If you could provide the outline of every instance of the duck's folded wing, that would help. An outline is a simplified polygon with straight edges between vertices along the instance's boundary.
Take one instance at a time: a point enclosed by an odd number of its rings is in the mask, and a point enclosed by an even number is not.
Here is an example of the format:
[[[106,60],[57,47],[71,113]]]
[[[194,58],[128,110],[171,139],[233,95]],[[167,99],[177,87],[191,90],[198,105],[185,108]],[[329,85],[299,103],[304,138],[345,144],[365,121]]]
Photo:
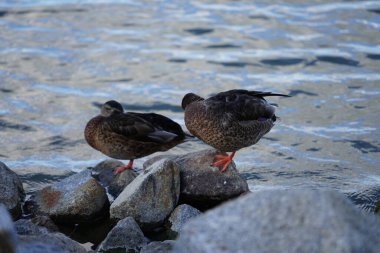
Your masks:
[[[234,121],[242,121],[257,120],[261,118],[272,118],[275,111],[275,107],[269,104],[263,97],[259,96],[253,96],[247,93],[239,93],[241,92],[231,93],[225,92],[224,94],[220,93],[212,99],[208,100],[207,103],[208,107],[214,111],[219,112],[221,118],[222,116],[225,120]]]
[[[126,138],[137,140],[143,142],[148,142],[165,143],[170,141],[174,139],[178,135],[162,130],[158,129],[149,122],[135,115],[129,114],[122,114],[118,115],[115,115],[109,118],[104,126],[109,130]]]

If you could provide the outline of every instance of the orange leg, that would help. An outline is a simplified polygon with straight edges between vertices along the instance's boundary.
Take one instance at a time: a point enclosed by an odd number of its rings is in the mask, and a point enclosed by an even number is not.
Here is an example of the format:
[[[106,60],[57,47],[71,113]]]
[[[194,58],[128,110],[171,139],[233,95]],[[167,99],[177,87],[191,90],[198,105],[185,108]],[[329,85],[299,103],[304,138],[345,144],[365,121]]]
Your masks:
[[[133,169],[133,159],[129,161],[128,165],[124,166],[117,167],[114,172],[114,175],[118,175],[117,174],[122,172],[128,169]]]
[[[218,169],[222,172],[226,171],[228,167],[231,163],[234,156],[236,152],[237,151],[235,151],[230,154],[231,155],[226,156],[222,155],[216,155],[215,157],[216,161],[212,164],[210,165],[213,166],[218,167],[222,165],[223,165],[223,167]]]

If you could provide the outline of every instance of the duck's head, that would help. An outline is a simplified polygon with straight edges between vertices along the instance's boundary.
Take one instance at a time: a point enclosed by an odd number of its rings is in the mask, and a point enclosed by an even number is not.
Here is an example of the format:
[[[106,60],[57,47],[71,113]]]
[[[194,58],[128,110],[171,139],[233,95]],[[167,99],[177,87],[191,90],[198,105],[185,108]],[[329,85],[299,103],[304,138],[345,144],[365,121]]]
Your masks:
[[[107,117],[113,114],[122,113],[123,113],[123,109],[122,105],[118,102],[114,100],[110,100],[103,104],[101,108],[101,115],[105,117]]]
[[[182,100],[182,104],[181,105],[184,110],[185,110],[186,107],[190,104],[197,101],[201,101],[205,99],[193,93],[189,93],[185,95]]]

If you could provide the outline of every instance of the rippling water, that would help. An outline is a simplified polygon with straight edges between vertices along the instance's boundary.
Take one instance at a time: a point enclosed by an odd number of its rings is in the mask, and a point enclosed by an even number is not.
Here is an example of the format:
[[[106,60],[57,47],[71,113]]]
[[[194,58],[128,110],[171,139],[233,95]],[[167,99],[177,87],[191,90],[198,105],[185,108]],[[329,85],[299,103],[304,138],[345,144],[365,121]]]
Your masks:
[[[278,115],[281,119],[271,132],[256,145],[239,151],[235,157],[239,170],[248,179],[251,190],[266,188],[304,186],[337,188],[345,191],[380,184],[380,137],[379,133],[380,77],[380,1],[259,1],[73,1],[57,1],[6,0],[0,3],[0,159],[14,170],[46,168],[80,170],[107,158],[88,146],[83,139],[83,130],[87,121],[99,112],[99,104],[111,99],[120,100],[128,111],[157,112],[170,117],[183,125],[183,112],[179,105],[184,94],[191,91],[206,96],[229,89],[238,88],[278,92],[290,94],[292,98],[270,98],[270,102],[279,103]],[[209,147],[198,140],[175,147],[169,153],[180,154]],[[147,157],[136,161],[137,168],[141,166]]]

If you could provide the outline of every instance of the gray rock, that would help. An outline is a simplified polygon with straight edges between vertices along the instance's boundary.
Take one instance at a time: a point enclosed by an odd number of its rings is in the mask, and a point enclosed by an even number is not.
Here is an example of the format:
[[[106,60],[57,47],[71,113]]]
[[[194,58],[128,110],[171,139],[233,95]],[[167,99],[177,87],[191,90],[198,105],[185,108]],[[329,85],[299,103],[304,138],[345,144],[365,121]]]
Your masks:
[[[114,175],[115,168],[120,166],[124,166],[124,164],[118,160],[108,159],[98,164],[92,169],[93,173],[92,174],[103,186],[107,188],[109,193],[116,198],[124,189],[127,185],[135,179],[138,174],[132,170],[125,170],[124,172]]]
[[[30,243],[22,243],[18,246],[18,250],[17,253],[70,253],[70,252],[64,249],[63,249],[56,245],[42,243],[40,242],[34,242]]]
[[[162,160],[162,161],[155,163],[132,181],[112,204],[110,210],[111,219],[119,220],[129,216],[134,218],[143,230],[148,230],[156,227],[162,224],[175,207],[178,201],[180,188],[179,169],[176,163],[168,160]]]
[[[31,222],[39,226],[45,227],[46,228],[51,232],[57,232],[59,229],[55,223],[52,220],[49,216],[36,216],[31,219]]]
[[[15,228],[17,232],[18,235],[38,235],[45,234],[49,233],[49,230],[47,228],[39,226],[35,224],[30,220],[26,219],[21,219],[14,222]]]
[[[76,223],[88,223],[100,218],[104,217],[107,213],[109,206],[109,202],[105,190],[91,175],[91,170],[84,170],[84,171],[64,179],[61,181],[36,192],[31,199],[33,212],[38,214],[50,216],[55,222]]]
[[[181,186],[180,203],[185,203],[202,210],[212,207],[230,199],[238,196],[249,191],[247,183],[239,174],[237,171],[234,162],[229,166],[228,170],[224,172],[220,172],[218,168],[209,166],[213,163],[215,154],[225,154],[218,151],[213,149],[190,153],[176,158],[173,160],[179,164],[181,173]]]
[[[61,233],[44,233],[36,235],[19,235],[19,240],[23,246],[23,247],[28,248],[28,247],[33,248],[33,247],[38,248],[42,245],[46,245],[49,249],[48,245],[53,246],[61,251],[71,253],[85,253],[88,251],[77,242],[73,240]],[[44,252],[43,250],[39,252]],[[27,252],[29,251],[24,251]],[[34,251],[37,252],[39,251]]]
[[[168,240],[161,242],[162,241],[158,241],[152,242],[145,246],[141,249],[140,253],[168,253],[172,252],[174,241],[172,240]]]
[[[21,216],[22,212],[21,207],[21,202],[25,195],[21,180],[18,178],[17,174],[8,168],[4,163],[0,162],[0,203],[4,204],[11,214],[14,219],[16,219]]]
[[[299,189],[295,190],[287,190],[265,191],[249,194],[212,210],[198,217],[186,224],[176,243],[174,252],[188,253],[192,252],[197,253],[211,252],[215,253],[224,252],[244,253],[251,252],[269,253],[278,252],[296,253],[300,252],[317,253],[360,253],[364,252],[369,253],[379,252],[380,244],[380,219],[374,215],[366,214],[362,212],[356,207],[342,194],[332,191]]]
[[[182,204],[182,205],[177,206],[171,214],[168,220],[170,224],[170,229],[175,232],[179,233],[182,229],[185,224],[191,219],[201,214],[201,212],[197,209],[190,206],[186,204]]]
[[[12,219],[7,209],[4,205],[0,204],[0,252],[3,253],[11,253],[15,252],[17,243],[17,238],[15,229],[13,224]]]
[[[131,217],[127,217],[126,219],[120,220],[114,228],[109,232],[107,236],[104,240],[99,246],[97,252],[113,252],[115,251],[119,252],[126,252],[130,253],[139,252],[142,247],[147,244],[147,240],[145,238],[143,233],[138,225],[135,220]]]

